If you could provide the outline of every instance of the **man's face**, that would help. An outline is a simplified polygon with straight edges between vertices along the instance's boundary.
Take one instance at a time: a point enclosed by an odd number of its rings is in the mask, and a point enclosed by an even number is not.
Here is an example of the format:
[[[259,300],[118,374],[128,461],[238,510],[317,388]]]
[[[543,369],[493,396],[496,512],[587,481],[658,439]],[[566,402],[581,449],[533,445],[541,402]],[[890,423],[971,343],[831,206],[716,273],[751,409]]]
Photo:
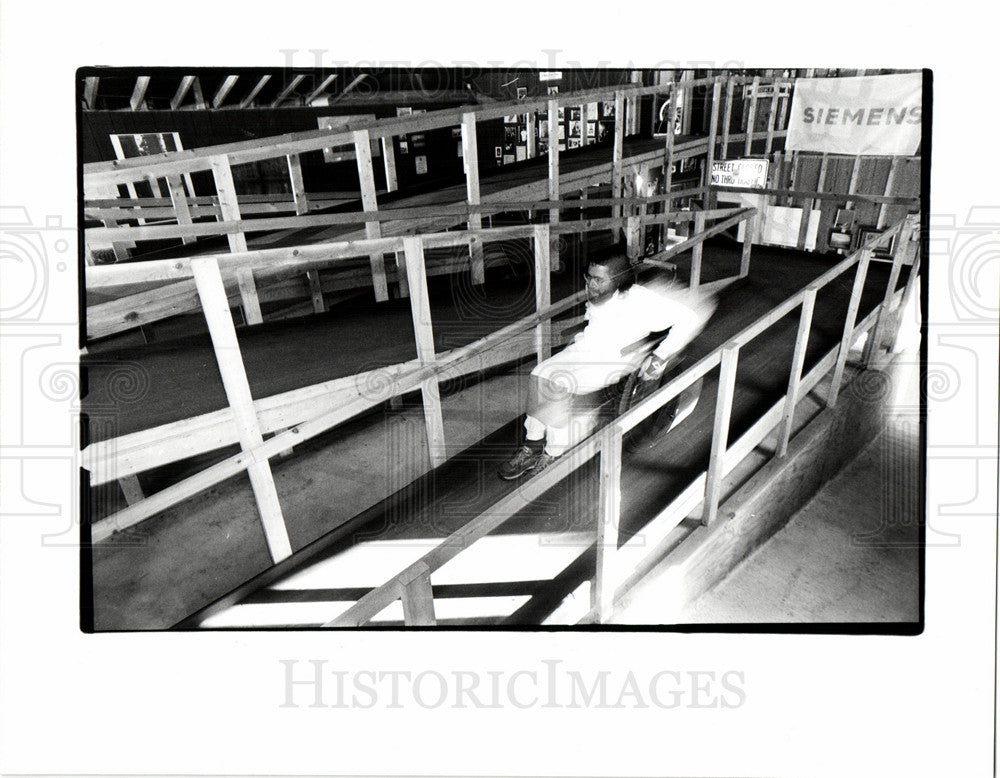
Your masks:
[[[610,298],[616,290],[617,284],[608,267],[597,264],[590,264],[584,277],[588,299],[591,303],[600,303]]]

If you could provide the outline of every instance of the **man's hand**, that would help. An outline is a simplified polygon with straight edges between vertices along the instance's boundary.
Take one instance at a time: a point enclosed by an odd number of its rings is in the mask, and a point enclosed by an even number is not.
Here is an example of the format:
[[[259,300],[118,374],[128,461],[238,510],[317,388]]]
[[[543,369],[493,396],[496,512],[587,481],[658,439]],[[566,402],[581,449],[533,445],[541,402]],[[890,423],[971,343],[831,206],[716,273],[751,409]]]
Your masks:
[[[641,381],[652,381],[659,380],[663,374],[668,362],[654,353],[645,364],[643,369],[640,374]]]

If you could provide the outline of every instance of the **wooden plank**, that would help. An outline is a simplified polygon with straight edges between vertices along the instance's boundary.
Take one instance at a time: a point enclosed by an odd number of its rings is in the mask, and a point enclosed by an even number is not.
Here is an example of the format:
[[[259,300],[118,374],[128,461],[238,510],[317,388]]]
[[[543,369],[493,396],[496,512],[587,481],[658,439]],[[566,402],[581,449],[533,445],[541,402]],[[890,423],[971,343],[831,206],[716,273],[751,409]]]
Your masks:
[[[126,502],[129,506],[142,502],[145,498],[139,480],[135,475],[130,474],[119,477],[118,482]]]
[[[671,89],[668,106],[668,119],[667,132],[665,143],[663,169],[664,193],[669,194],[672,188],[672,170],[674,163],[674,155],[675,139],[674,124],[676,113],[676,101],[677,89],[676,85]]]
[[[226,293],[218,263],[214,260],[197,258],[192,261],[195,280],[215,352],[227,398],[232,411],[241,449],[250,454],[263,444],[263,437],[259,427],[235,329],[230,312]],[[254,460],[247,468],[272,560],[277,562],[291,554],[291,547],[268,460],[254,455]]]
[[[433,365],[436,359],[431,315],[425,270],[423,239],[419,237],[408,237],[403,239],[405,256],[405,268],[410,292],[411,310],[417,354],[422,365]],[[448,460],[437,377],[433,375],[421,382],[424,414],[430,460],[434,468]]]
[[[174,215],[178,225],[184,226],[193,224],[192,217],[184,187],[183,181],[180,175],[175,175],[167,176],[167,186],[173,209]],[[182,238],[182,243],[187,244],[196,242],[196,238],[188,236]]]
[[[550,226],[546,224],[534,225],[534,240],[536,311],[543,311],[551,305],[551,260],[550,256],[551,238]],[[551,356],[552,340],[552,327],[551,320],[546,319],[539,322],[535,331],[536,356],[539,363]]]
[[[887,178],[884,193],[885,196],[890,196],[898,173],[903,162],[903,157],[893,157]],[[888,205],[884,203],[879,208],[876,225],[877,229],[884,229]]]
[[[537,114],[533,111],[526,114],[526,130],[527,134],[526,145],[527,145],[526,152],[527,158],[531,159],[537,156]]]
[[[753,240],[752,237],[755,231],[757,218],[756,214],[749,214],[745,220],[744,236],[744,240],[741,253],[741,261],[739,275],[740,279],[748,276],[749,272]]]
[[[614,116],[615,120],[614,131],[611,188],[612,198],[622,197],[622,169],[624,126],[624,97],[622,91],[616,91],[614,99]],[[622,209],[618,205],[612,207],[612,217],[620,217]]]
[[[896,321],[896,328],[892,338],[892,350],[896,351],[901,330],[902,319],[910,300],[915,292],[916,286],[919,280],[921,259],[918,247],[915,255],[906,284],[904,288],[898,308],[900,315]]]
[[[476,122],[476,116],[474,112],[463,114],[461,129],[463,153],[463,164],[466,180],[466,199],[469,206],[480,206],[480,186],[478,160],[478,148]],[[481,241],[470,242],[471,280],[474,285],[483,284],[485,280],[483,246]],[[470,211],[467,225],[469,230],[478,230],[482,228],[482,217],[478,211]]]
[[[196,109],[206,109],[207,105],[201,85],[200,79],[195,75],[192,85],[192,90],[194,98],[194,105]],[[187,173],[191,171],[183,171]]]
[[[99,77],[85,77],[84,102],[85,106],[88,110],[92,110],[96,109],[96,102],[99,85]]]
[[[145,95],[151,78],[147,76],[141,76],[137,78],[130,100],[130,106],[133,111],[142,110],[146,109],[145,100]]]
[[[727,446],[736,377],[736,371],[740,346],[735,343],[729,343],[722,347],[719,386],[717,395],[709,464],[707,473],[702,524],[711,525],[717,517],[718,505],[720,499],[723,474],[723,462]]]
[[[692,254],[689,287],[696,290],[700,284],[704,242],[698,242],[692,250]],[[694,230],[696,235],[705,230],[705,219],[704,212],[699,212],[696,212],[694,224]]]
[[[225,78],[213,97],[212,102],[212,108],[217,109],[222,106],[226,98],[239,79],[239,75],[230,75]]]
[[[862,158],[861,155],[855,155],[847,195],[854,195],[858,184]],[[854,202],[850,199],[845,202],[845,210],[853,210],[854,206]]]
[[[596,609],[601,623],[607,623],[612,616],[614,595],[620,577],[616,562],[621,514],[622,433],[617,425],[612,424],[602,432],[600,450],[599,507],[596,547],[596,566],[594,583],[591,589],[591,606]]]
[[[758,93],[760,84],[760,76],[755,76],[752,83],[752,92],[747,121],[746,137],[745,142],[744,156],[750,156],[755,127],[758,97]]]
[[[230,164],[226,157],[217,157],[212,160],[212,169],[219,202],[220,212],[224,220],[233,221],[241,221],[241,216]],[[252,268],[240,267],[235,270],[239,288],[244,317],[247,324],[259,324],[263,321]],[[241,233],[227,235],[231,252],[247,252],[247,245],[245,235]],[[191,269],[194,270],[192,261]]]
[[[767,134],[765,148],[765,155],[770,155],[773,147],[775,124],[777,117],[778,91],[779,93],[781,85],[780,79],[773,82],[774,91],[769,104],[767,124]]]
[[[871,369],[880,354],[882,340],[892,301],[904,261],[907,257],[911,243],[910,239],[913,227],[908,221],[906,226],[900,232],[895,241],[893,255],[893,260],[882,303],[879,309],[879,313],[877,322],[867,341],[863,358],[867,368]]]
[[[413,575],[403,584],[401,597],[404,617],[404,625],[409,626],[435,626],[437,622],[434,609],[433,592],[430,579],[430,572],[425,563],[420,563],[412,569]]]
[[[794,413],[800,398],[800,387],[803,369],[818,288],[811,284],[806,291],[803,301],[793,355],[789,381],[776,454],[777,457],[785,457],[791,434],[794,417]]]
[[[871,249],[862,248],[860,252],[861,256],[857,269],[851,296],[845,321],[836,365],[827,400],[827,406],[831,408],[835,407],[838,397],[850,347],[865,280],[871,256]]]
[[[272,77],[269,75],[263,75],[251,90],[241,101],[238,108],[244,109],[250,107],[256,97],[263,88],[269,81]]]
[[[729,76],[727,80],[726,95],[726,108],[724,121],[721,154],[721,159],[728,159],[728,149],[732,115],[734,88],[734,76]]]
[[[317,88],[306,97],[304,101],[304,106],[309,106],[317,99],[321,96],[324,95],[328,87],[334,83],[338,77],[338,74],[331,74],[324,79]]]
[[[293,77],[291,81],[284,87],[275,100],[271,103],[270,107],[275,108],[279,107],[305,77],[302,73]]]
[[[319,313],[323,313],[326,309],[323,297],[323,294],[317,270],[307,271],[307,276],[314,312]]]
[[[707,187],[711,185],[711,172],[715,157],[718,134],[718,125],[719,121],[722,81],[716,80],[713,85],[711,114],[709,132],[709,141],[704,172],[702,179],[703,186]],[[714,206],[714,201],[710,192],[705,204],[709,207]]]
[[[386,181],[386,191],[393,192],[398,190],[398,185],[396,164],[395,157],[395,143],[393,138],[382,138],[380,142],[382,151],[383,162]]]
[[[816,201],[813,197],[803,201],[802,217],[800,221],[800,226],[797,241],[797,248],[800,250],[805,250],[809,223],[812,210],[816,207]],[[824,153],[821,158],[816,192],[822,194],[823,192],[829,164],[829,155]]]
[[[302,215],[308,213],[310,206],[309,200],[305,188],[300,158],[299,154],[289,154],[286,158],[296,215]]]
[[[362,206],[365,211],[377,211],[378,207],[370,144],[370,135],[366,129],[354,132],[354,142],[362,199]],[[389,299],[383,256],[381,251],[374,251],[369,256],[376,301],[385,301]],[[381,237],[381,229],[378,221],[365,223],[366,238],[376,239]]]

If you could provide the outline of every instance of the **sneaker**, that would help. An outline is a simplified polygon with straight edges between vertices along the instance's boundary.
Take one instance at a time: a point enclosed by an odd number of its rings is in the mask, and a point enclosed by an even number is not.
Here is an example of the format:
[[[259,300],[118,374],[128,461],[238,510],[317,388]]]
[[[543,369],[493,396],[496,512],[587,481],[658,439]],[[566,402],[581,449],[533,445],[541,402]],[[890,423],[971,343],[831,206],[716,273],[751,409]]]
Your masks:
[[[534,466],[531,471],[531,475],[535,475],[546,467],[558,458],[558,456],[554,456],[543,452],[538,458]]]
[[[498,471],[499,477],[505,480],[513,480],[520,477],[534,468],[540,459],[544,456],[541,451],[532,449],[529,445],[523,445],[517,451],[514,456],[502,465]]]

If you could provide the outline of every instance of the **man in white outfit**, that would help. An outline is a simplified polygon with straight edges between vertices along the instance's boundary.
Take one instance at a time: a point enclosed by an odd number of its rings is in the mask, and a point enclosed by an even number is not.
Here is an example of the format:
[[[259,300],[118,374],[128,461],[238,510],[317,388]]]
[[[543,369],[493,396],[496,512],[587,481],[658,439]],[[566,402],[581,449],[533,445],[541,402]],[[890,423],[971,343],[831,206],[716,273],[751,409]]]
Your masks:
[[[592,260],[585,276],[587,296],[586,327],[565,350],[538,364],[532,371],[525,430],[525,442],[499,470],[500,477],[509,480],[540,471],[589,432],[596,415],[594,395],[634,371],[650,351],[642,346],[652,333],[669,332],[653,351],[654,359],[642,378],[651,380],[661,376],[669,357],[683,349],[704,326],[715,307],[713,303],[699,300],[687,290],[675,285],[658,290],[634,284],[634,271],[627,257],[618,253]]]

